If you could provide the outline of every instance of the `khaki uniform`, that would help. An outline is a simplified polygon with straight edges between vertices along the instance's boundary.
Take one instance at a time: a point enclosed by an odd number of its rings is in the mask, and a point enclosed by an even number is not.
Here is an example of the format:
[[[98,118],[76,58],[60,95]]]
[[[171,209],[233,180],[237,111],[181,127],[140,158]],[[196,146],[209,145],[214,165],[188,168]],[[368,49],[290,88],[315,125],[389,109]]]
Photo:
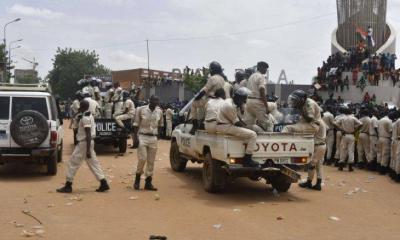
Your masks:
[[[90,112],[85,112],[79,122],[78,127],[77,137],[78,143],[75,147],[70,160],[68,164],[67,173],[67,181],[73,182],[74,177],[82,162],[85,160],[89,168],[99,181],[106,178],[103,171],[94,151],[94,141],[92,140],[90,149],[91,153],[91,157],[89,160],[86,156],[87,147],[86,136],[85,128],[90,128],[92,138],[96,137],[96,128],[93,116]]]
[[[365,116],[360,119],[360,122],[362,122],[362,127],[361,127],[358,141],[357,145],[358,157],[358,163],[366,162],[364,161],[370,162],[370,147],[369,132],[371,121],[369,117]]]
[[[217,125],[216,130],[223,134],[232,135],[244,140],[243,141],[247,144],[246,150],[246,154],[252,154],[256,149],[256,145],[257,135],[254,131],[242,127],[238,127],[233,124],[239,121],[238,112],[239,110],[237,106],[233,103],[233,99],[226,99],[222,105],[217,115]]]
[[[171,137],[172,135],[172,123],[173,115],[174,113],[172,109],[168,108],[165,113],[166,115],[166,135],[167,137]]]
[[[336,136],[336,146],[334,158],[335,159],[339,160],[340,158],[340,147],[343,134],[342,130],[341,129],[337,129]],[[338,122],[341,118],[345,116],[344,114],[341,114],[337,116],[336,115],[335,122]]]
[[[224,89],[225,83],[225,81],[223,77],[217,74],[216,75],[210,76],[207,81],[206,85],[204,86],[202,90],[204,90],[206,94],[207,95],[198,100],[193,101],[190,114],[191,114],[191,119],[198,119],[196,120],[204,119],[205,114],[204,109],[205,106],[209,98],[210,97],[214,97],[215,91],[220,88]]]
[[[115,117],[116,122],[120,127],[124,127],[124,125],[122,121],[130,119],[134,119],[135,111],[135,106],[132,100],[131,99],[127,99],[123,104],[123,112],[128,111],[124,114],[122,114]]]
[[[78,125],[79,121],[74,117],[78,114],[80,106],[80,101],[76,99],[75,99],[72,104],[71,106],[72,116],[72,128],[74,129],[78,129]]]
[[[378,119],[374,116],[371,118],[369,130],[370,148],[370,156],[369,161],[375,161],[377,158],[377,154],[378,138],[376,130],[378,127]]]
[[[157,142],[158,128],[163,126],[163,115],[162,111],[158,106],[152,112],[148,105],[138,108],[135,118],[134,126],[138,127],[138,132],[139,144],[137,152],[138,154],[138,162],[136,174],[143,174],[144,172],[146,177],[149,177],[153,175],[154,167],[154,162],[156,157],[157,149]],[[147,164],[145,173],[144,168],[145,164]]]
[[[361,122],[356,118],[352,115],[345,115],[345,116],[339,119],[339,121],[335,122],[335,126],[336,124],[343,132],[343,134],[340,145],[340,163],[344,163],[346,160],[347,157],[348,159],[348,163],[353,165],[354,161],[354,144],[355,140],[354,137],[355,130],[361,126],[362,126],[362,122]]]
[[[272,132],[273,130],[273,120],[270,115],[268,111],[268,107],[262,101],[260,94],[260,89],[265,89],[266,93],[266,79],[261,73],[257,72],[253,74],[247,81],[247,87],[251,92],[248,98],[246,106],[246,112],[244,121],[249,126],[257,124],[265,131]],[[261,96],[264,97],[266,96]]]
[[[393,125],[392,130],[393,128],[392,134],[392,138],[391,155],[390,168],[394,171],[396,171],[396,166],[398,163],[399,159],[398,154],[399,154],[400,138],[400,119],[398,119]]]
[[[225,80],[224,88],[223,86],[225,93],[226,99],[233,97],[231,95],[232,90],[233,92],[233,88],[232,84],[226,81]]]
[[[94,96],[95,92],[95,89],[90,85],[83,87],[82,91],[85,92],[89,92],[94,99],[95,94]]]
[[[83,99],[89,102],[89,110],[95,119],[96,118],[100,117],[100,108],[97,102],[98,101],[96,101],[89,97]]]
[[[113,118],[112,117],[113,105],[111,94],[115,91],[112,88],[108,90],[106,96],[104,98],[103,104],[104,114],[104,118],[109,119]]]
[[[323,162],[326,150],[326,138],[327,126],[324,121],[320,121],[319,129],[318,130],[315,135],[314,140],[314,152],[311,161],[311,166],[308,171],[308,179],[313,180],[315,172],[316,171],[318,180],[323,178]]]
[[[326,125],[326,132],[327,130],[326,137],[326,145],[327,159],[331,159],[332,157],[334,141],[334,118],[333,114],[328,111],[323,114],[323,120]]]
[[[209,133],[214,133],[218,130],[216,130],[217,124],[217,119],[218,113],[220,109],[224,103],[225,102],[224,99],[218,98],[216,99],[209,99],[205,107],[206,114],[205,117],[205,130]]]
[[[386,116],[378,121],[378,133],[379,137],[377,151],[377,163],[384,167],[387,167],[389,163],[390,159],[391,143],[392,125],[392,121]]]
[[[297,123],[293,125],[286,126],[283,131],[285,132],[298,133],[306,133],[315,134],[319,129],[319,125],[324,122],[323,121],[321,116],[321,112],[322,110],[315,101],[309,98],[307,98],[307,99],[302,110],[301,111],[301,117],[298,123]],[[306,118],[310,119],[310,122],[307,121]]]

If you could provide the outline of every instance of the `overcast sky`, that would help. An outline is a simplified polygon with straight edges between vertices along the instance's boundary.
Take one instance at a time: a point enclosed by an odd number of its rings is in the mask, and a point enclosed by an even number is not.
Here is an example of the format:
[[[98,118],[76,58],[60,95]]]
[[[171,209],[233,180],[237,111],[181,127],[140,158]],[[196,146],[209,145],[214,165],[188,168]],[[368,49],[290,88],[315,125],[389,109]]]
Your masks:
[[[285,69],[288,79],[300,84],[308,84],[320,64],[330,53],[330,41],[332,32],[337,24],[336,9],[336,1],[330,0],[197,0],[0,0],[0,25],[19,17],[23,19],[19,22],[9,25],[7,29],[7,41],[23,38],[20,49],[13,50],[12,54],[18,68],[31,68],[30,64],[20,58],[35,59],[39,62],[38,71],[43,78],[52,67],[52,61],[57,47],[67,47],[94,50],[100,55],[100,62],[113,70],[129,69],[147,67],[146,44],[144,39],[150,39],[150,65],[152,69],[167,70],[174,68],[182,69],[187,65],[192,68],[205,66],[213,60],[220,61],[229,79],[233,79],[234,69],[252,66],[258,61],[263,60],[270,64],[270,80],[276,81],[282,69]],[[400,0],[388,0],[388,20],[399,29],[400,23]]]

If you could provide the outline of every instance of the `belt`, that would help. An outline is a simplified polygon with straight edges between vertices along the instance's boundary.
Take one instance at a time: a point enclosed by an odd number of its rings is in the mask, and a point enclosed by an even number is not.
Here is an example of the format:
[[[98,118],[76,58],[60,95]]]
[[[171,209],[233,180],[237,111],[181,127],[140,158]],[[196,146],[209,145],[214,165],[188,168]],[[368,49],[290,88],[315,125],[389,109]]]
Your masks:
[[[211,120],[206,120],[204,121],[208,123],[212,122],[216,122],[218,120],[214,119],[209,119]]]
[[[157,134],[145,133],[139,133],[140,135],[151,136],[159,136]]]
[[[258,99],[258,100],[262,98],[252,97],[248,97],[248,99]]]
[[[222,123],[218,122],[217,125],[229,125],[229,123]]]

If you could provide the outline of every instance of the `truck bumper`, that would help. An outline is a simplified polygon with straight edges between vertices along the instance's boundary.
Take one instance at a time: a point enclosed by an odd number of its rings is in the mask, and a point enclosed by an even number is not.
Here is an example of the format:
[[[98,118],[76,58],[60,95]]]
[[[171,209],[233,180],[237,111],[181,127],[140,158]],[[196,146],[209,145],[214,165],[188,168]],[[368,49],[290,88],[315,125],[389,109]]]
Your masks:
[[[271,177],[283,174],[290,178],[292,182],[296,182],[300,179],[301,175],[294,170],[289,166],[282,165],[278,165],[273,167],[266,167],[256,168],[248,167],[244,167],[241,165],[228,165],[223,167],[231,177],[238,177],[265,178]]]
[[[12,148],[8,148],[6,149],[1,149],[0,152],[0,163],[8,162],[21,161],[33,161],[44,158],[45,157],[49,157],[53,155],[56,151],[56,149],[54,148],[48,148],[30,149]]]

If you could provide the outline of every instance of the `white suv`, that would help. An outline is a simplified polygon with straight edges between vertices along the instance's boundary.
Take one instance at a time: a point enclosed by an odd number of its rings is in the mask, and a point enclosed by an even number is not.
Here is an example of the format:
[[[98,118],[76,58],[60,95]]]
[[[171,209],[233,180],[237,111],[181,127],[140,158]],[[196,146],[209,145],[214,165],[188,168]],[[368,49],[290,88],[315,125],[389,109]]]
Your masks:
[[[34,162],[47,165],[47,174],[54,175],[57,173],[57,163],[62,160],[63,138],[63,129],[59,119],[56,102],[49,89],[46,85],[22,84],[0,84],[0,164],[17,161]]]

